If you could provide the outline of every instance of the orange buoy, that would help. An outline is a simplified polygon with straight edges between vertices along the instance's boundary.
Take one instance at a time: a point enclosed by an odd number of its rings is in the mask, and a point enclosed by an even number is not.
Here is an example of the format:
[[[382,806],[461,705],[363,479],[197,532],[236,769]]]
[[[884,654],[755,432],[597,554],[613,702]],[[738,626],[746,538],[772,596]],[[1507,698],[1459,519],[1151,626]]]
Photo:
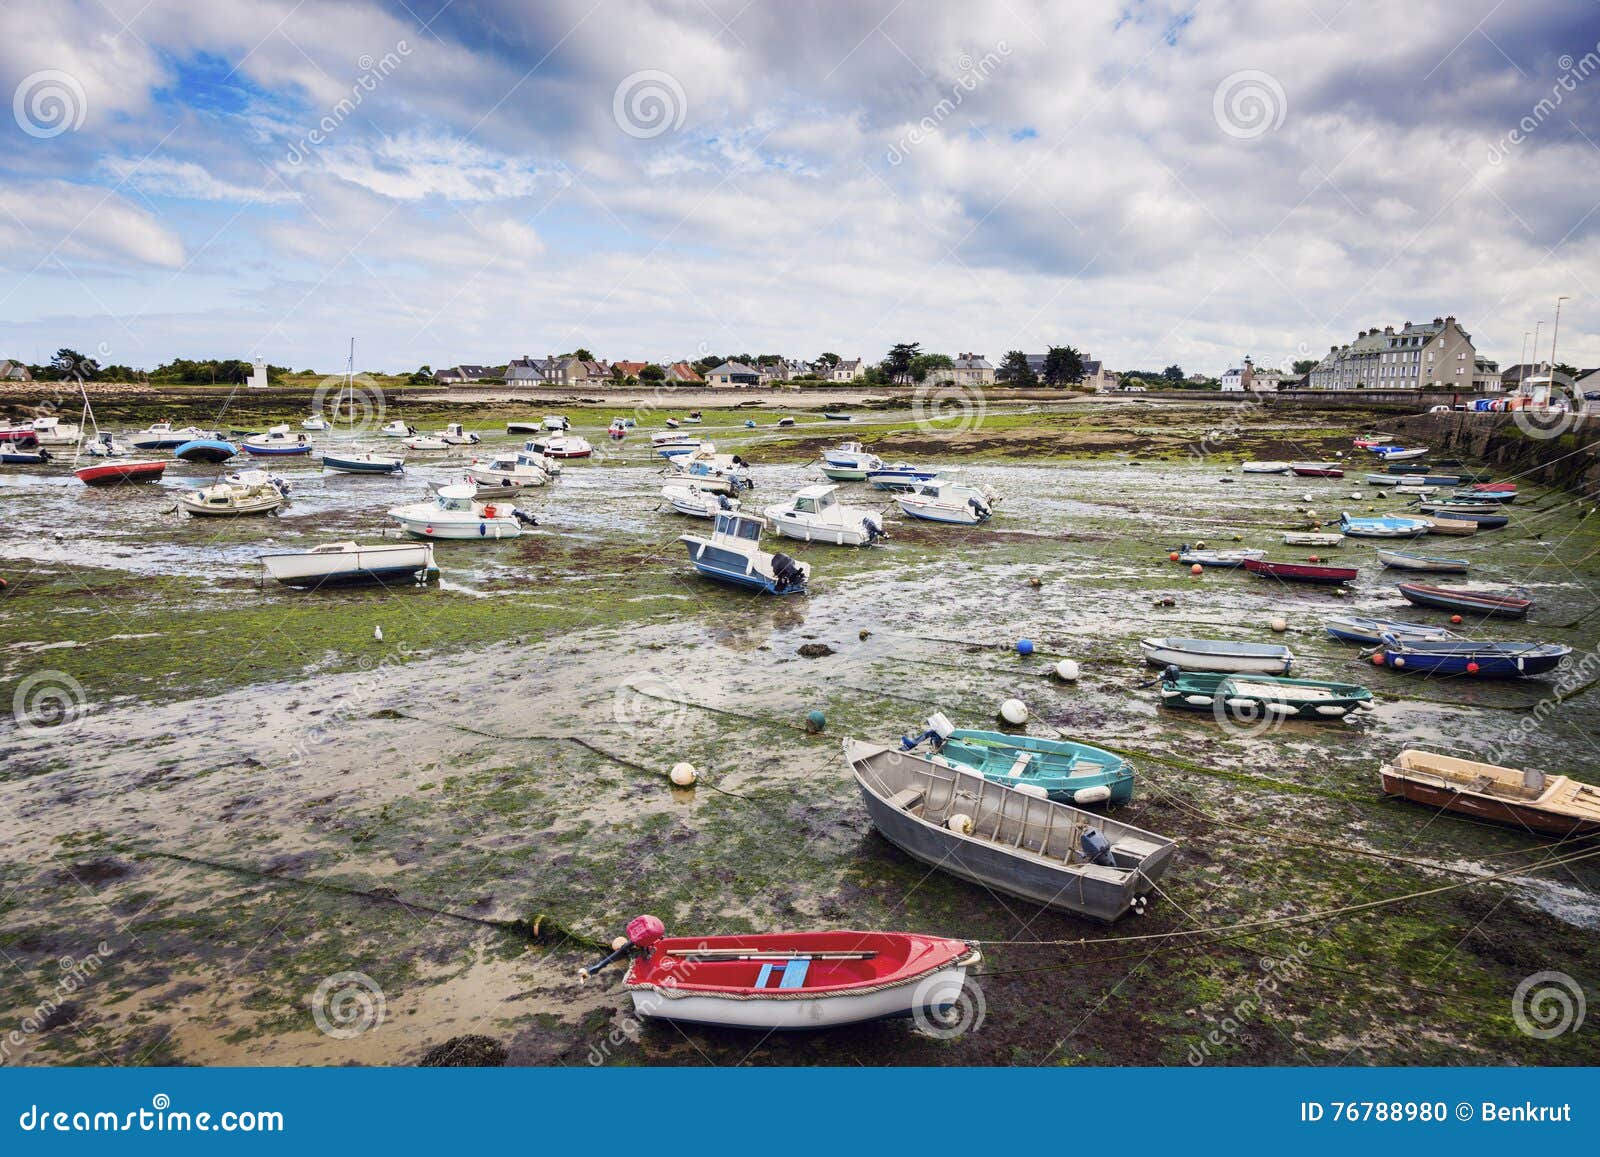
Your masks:
[[[1197,576],[1201,575],[1204,569],[1202,565],[1198,563],[1191,565],[1191,574]]]
[[[1463,621],[1462,616],[1458,614],[1452,614],[1450,621],[1453,625],[1460,625]]]
[[[1381,651],[1372,655],[1371,660],[1372,664],[1376,666],[1384,666],[1385,660]]]
[[[1180,555],[1178,551],[1169,552],[1169,561],[1174,562],[1179,561]]]

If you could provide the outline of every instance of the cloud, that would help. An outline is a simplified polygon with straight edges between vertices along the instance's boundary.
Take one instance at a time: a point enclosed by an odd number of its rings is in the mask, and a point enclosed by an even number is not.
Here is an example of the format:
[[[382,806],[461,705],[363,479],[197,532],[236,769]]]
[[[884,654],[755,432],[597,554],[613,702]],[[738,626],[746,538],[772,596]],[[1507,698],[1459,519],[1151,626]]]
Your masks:
[[[295,194],[274,181],[263,170],[259,183],[252,185],[236,184],[218,179],[197,163],[154,156],[145,158],[107,157],[102,162],[103,168],[118,184],[145,194],[189,200],[277,204],[295,201]]]
[[[86,262],[97,265],[174,268],[182,264],[185,250],[179,236],[159,223],[155,216],[112,191],[58,181],[24,183],[0,183],[0,247],[12,269],[30,269],[41,264]]]

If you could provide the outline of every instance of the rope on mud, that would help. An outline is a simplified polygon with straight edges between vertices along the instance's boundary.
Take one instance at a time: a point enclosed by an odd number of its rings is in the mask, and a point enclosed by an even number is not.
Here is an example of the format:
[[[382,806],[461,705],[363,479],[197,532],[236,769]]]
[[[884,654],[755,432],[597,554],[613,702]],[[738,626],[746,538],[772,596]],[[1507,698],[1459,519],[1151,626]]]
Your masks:
[[[537,942],[546,942],[559,937],[586,947],[604,949],[610,946],[574,931],[547,914],[539,914],[528,920],[499,920],[473,916],[403,899],[386,891],[372,891],[321,881],[286,875],[161,849],[143,849],[129,852],[135,857],[167,859],[190,865],[299,887],[399,907],[409,912],[443,917],[525,937]]]
[[[1239,933],[1285,927],[1376,910],[1424,898],[1509,879],[1519,875],[1568,865],[1600,857],[1600,848],[1593,848],[1582,852],[1537,864],[1521,866],[1502,872],[1433,888],[1326,910],[1215,927],[1094,939],[1084,938],[1065,940],[970,940],[971,943],[987,946],[1043,946],[1068,947],[1098,944],[1144,942],[1227,933]]]

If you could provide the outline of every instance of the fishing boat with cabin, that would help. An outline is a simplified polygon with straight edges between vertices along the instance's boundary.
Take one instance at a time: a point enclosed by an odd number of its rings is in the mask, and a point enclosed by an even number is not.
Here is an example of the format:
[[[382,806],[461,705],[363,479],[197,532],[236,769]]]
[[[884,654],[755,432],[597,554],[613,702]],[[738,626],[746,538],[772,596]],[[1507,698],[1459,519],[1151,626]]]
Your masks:
[[[810,565],[780,553],[769,553],[760,549],[760,536],[765,522],[760,516],[734,511],[722,511],[715,515],[714,528],[709,537],[691,534],[681,535],[679,541],[685,545],[691,562],[699,573],[718,582],[775,595],[805,594],[810,574]]]

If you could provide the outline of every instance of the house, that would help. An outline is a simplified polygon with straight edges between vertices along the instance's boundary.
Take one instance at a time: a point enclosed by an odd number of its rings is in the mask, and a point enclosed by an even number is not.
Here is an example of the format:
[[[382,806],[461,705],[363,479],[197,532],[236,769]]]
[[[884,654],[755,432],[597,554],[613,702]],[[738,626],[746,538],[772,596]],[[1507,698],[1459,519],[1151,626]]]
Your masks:
[[[1209,380],[1206,375],[1197,372],[1189,374],[1185,380],[1189,385],[1205,385]]]
[[[473,384],[495,376],[494,369],[489,366],[464,364],[435,371],[434,380],[440,384]]]
[[[1254,388],[1256,392],[1277,392],[1286,386],[1295,384],[1294,376],[1275,369],[1254,369]]]
[[[618,361],[612,363],[613,375],[623,378],[631,377],[638,378],[640,374],[649,363],[630,361]]]
[[[994,366],[980,353],[960,353],[954,360],[951,367],[934,371],[938,376],[938,383],[949,383],[962,386],[991,386],[995,384],[996,379]]]
[[[681,361],[672,363],[665,371],[665,381],[674,384],[700,384],[704,382],[703,376],[694,367],[691,363]]]
[[[756,367],[759,371],[761,384],[766,385],[786,382],[790,380],[790,374],[787,363],[781,361],[770,364],[760,364]]]
[[[1482,392],[1500,392],[1503,388],[1502,379],[1497,362],[1478,354],[1475,358],[1472,382],[1472,389]]]
[[[7,359],[0,359],[0,380],[28,382],[33,380],[31,372],[26,364]]]
[[[543,385],[570,386],[608,379],[610,375],[609,366],[603,361],[584,361],[571,357],[558,358],[550,354],[543,359],[532,359],[525,355],[509,362],[506,371],[506,381],[514,383],[535,383]]]
[[[864,375],[865,371],[862,359],[858,358],[851,360],[841,360],[830,368],[819,367],[819,370],[828,381],[846,383],[861,379]]]
[[[1550,362],[1520,363],[1503,371],[1500,376],[1502,389],[1518,390],[1529,380],[1539,378],[1547,381],[1552,379],[1558,388],[1572,389],[1575,383],[1567,374],[1558,371],[1552,374]]]
[[[1471,389],[1476,373],[1477,355],[1470,336],[1453,316],[1435,317],[1431,323],[1412,324],[1408,320],[1398,332],[1393,326],[1360,331],[1356,340],[1343,346],[1333,346],[1308,376],[1313,389]]]
[[[707,372],[705,376],[707,383],[714,387],[752,387],[760,385],[760,371],[743,363],[730,361],[721,364]]]
[[[1256,374],[1251,357],[1245,356],[1242,366],[1229,368],[1220,378],[1220,391],[1225,392],[1254,392],[1256,388],[1255,383]]]
[[[554,359],[547,359],[543,362],[531,358],[526,354],[520,358],[514,358],[507,364],[506,379],[508,383],[543,383],[547,381],[545,364]]]

